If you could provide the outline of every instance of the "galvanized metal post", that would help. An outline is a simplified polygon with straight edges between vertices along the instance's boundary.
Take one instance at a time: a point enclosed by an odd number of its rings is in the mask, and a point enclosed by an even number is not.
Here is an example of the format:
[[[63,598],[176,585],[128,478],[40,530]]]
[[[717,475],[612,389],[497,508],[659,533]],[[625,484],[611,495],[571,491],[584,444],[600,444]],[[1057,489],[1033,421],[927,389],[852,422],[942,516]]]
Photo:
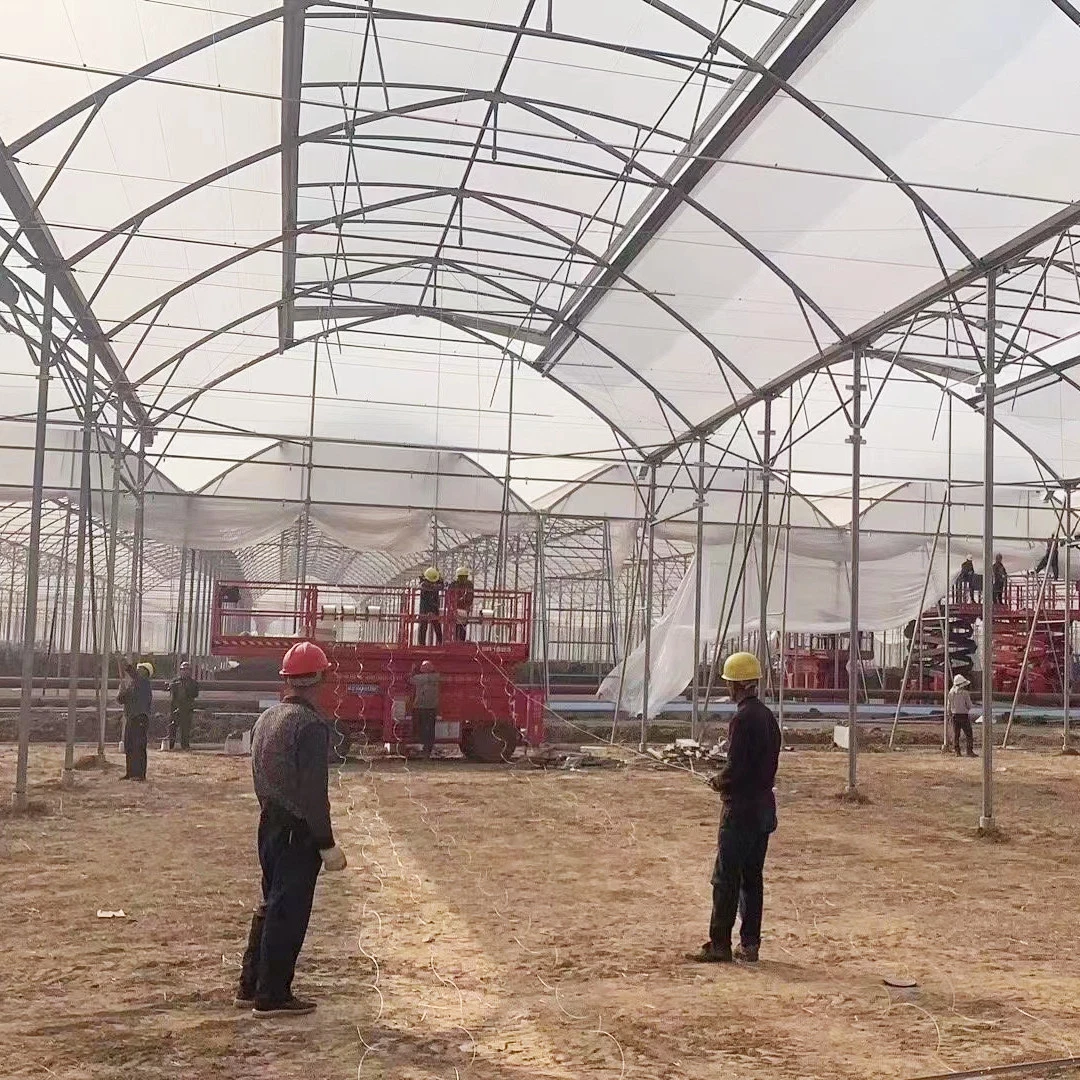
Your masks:
[[[656,477],[658,469],[654,463],[650,468],[648,503],[647,542],[648,557],[646,579],[643,688],[639,751],[644,752],[647,744],[649,719],[652,647],[652,627],[654,602],[655,560]]]
[[[94,404],[93,391],[95,376],[96,352],[92,346],[88,351],[81,452],[80,492],[77,525],[76,558],[73,587],[72,620],[69,667],[68,706],[64,764],[61,779],[62,786],[70,786],[74,781],[74,748],[76,733],[78,699],[78,686],[81,669],[87,533],[91,525],[91,458]]]
[[[26,574],[20,708],[18,722],[18,741],[16,779],[13,803],[16,810],[25,811],[28,807],[28,761],[33,683],[36,650],[38,578],[47,429],[50,368],[53,345],[52,339],[54,295],[52,277],[47,272],[45,287],[38,369],[38,387],[33,468],[33,487]]]
[[[145,476],[145,438],[140,431],[137,459],[134,524],[130,556],[129,593],[125,650],[132,656],[141,652],[141,577]]]
[[[948,395],[947,408],[947,459],[945,549],[946,586],[943,616],[943,639],[944,649],[943,672],[943,714],[942,749],[947,752],[949,745],[949,728],[948,697],[951,681],[951,632],[950,613],[952,582],[952,549],[951,545],[952,525],[951,487],[952,479],[952,427],[953,405],[952,395]]]
[[[772,398],[766,398],[764,402],[764,421],[762,463],[762,479],[761,536],[759,561],[760,577],[759,587],[758,654],[763,677],[762,688],[771,688],[771,670],[768,637],[768,605],[771,562],[769,556],[769,537],[772,451],[771,447],[772,433]]]
[[[984,366],[984,455],[982,637],[982,801],[979,825],[981,830],[990,831],[995,829],[993,799],[993,725],[994,719],[993,696],[993,617],[994,509],[994,473],[996,349],[995,329],[996,317],[996,272],[991,269],[986,278],[986,328]]]
[[[104,762],[107,717],[108,689],[111,662],[116,646],[115,594],[116,590],[116,559],[118,543],[118,526],[121,474],[124,450],[123,439],[123,402],[118,393],[116,404],[117,412],[113,461],[113,485],[111,497],[110,516],[106,541],[106,579],[103,606],[103,627],[101,649],[100,692],[98,705],[99,717],[98,746],[97,751],[99,760]]]
[[[543,513],[538,512],[537,517],[535,578],[536,582],[536,593],[534,597],[535,613],[535,624],[539,632],[539,637],[542,684],[546,701],[550,696],[550,653],[546,564],[546,525]]]
[[[699,441],[699,453],[695,550],[695,591],[694,614],[694,661],[692,691],[691,738],[696,740],[700,727],[701,634],[703,573],[704,543],[704,514],[706,499],[706,488],[705,473],[707,438],[703,435]]]
[[[1073,651],[1072,646],[1071,612],[1072,602],[1071,543],[1073,535],[1072,520],[1072,485],[1065,487],[1065,557],[1063,582],[1065,599],[1064,630],[1063,680],[1063,753],[1072,752],[1070,723],[1072,662]]]
[[[850,590],[851,608],[849,630],[848,719],[848,767],[847,794],[854,794],[857,790],[857,725],[859,674],[861,667],[858,632],[859,628],[859,604],[861,481],[862,412],[862,346],[858,344],[852,352],[853,372],[851,414],[851,435],[849,439],[852,449],[851,489]]]

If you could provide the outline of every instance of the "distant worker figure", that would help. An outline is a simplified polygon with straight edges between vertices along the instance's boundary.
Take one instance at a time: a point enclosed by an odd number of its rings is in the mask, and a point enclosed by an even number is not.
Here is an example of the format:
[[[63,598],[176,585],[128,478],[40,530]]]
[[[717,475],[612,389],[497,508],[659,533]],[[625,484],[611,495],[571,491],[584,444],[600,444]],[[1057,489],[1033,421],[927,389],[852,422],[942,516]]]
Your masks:
[[[976,581],[976,574],[972,559],[968,556],[962,563],[956,579],[957,603],[975,603]]]
[[[460,566],[455,573],[455,578],[447,590],[447,606],[454,621],[454,636],[456,641],[466,641],[468,621],[471,616],[475,597],[475,592],[470,570]]]
[[[414,697],[413,708],[413,715],[416,722],[417,732],[425,759],[430,759],[434,748],[439,702],[440,676],[430,661],[425,660],[421,663],[419,671],[411,677]]]
[[[191,676],[191,666],[187,661],[180,664],[178,677],[168,684],[171,697],[170,714],[170,721],[168,729],[168,750],[174,750],[177,734],[179,733],[181,751],[190,751],[190,737],[194,708],[200,692],[199,683]]]
[[[128,661],[123,664],[124,675],[118,693],[118,703],[123,707],[123,729],[122,738],[127,766],[121,780],[145,781],[147,770],[147,745],[153,695],[150,680],[155,672],[153,666],[146,661],[136,665]]]
[[[954,740],[954,748],[956,756],[961,756],[960,736],[964,733],[967,749],[967,756],[974,757],[974,741],[971,715],[973,704],[971,696],[967,689],[970,684],[968,679],[960,674],[956,674],[947,699]]]
[[[1005,598],[1008,582],[1008,574],[1003,562],[1003,557],[999,553],[995,558],[992,569],[993,574],[992,587],[992,603],[996,605],[1005,603]]]
[[[758,698],[758,684],[763,674],[757,657],[748,653],[734,653],[727,658],[722,674],[737,708],[728,728],[728,760],[722,771],[710,780],[710,786],[722,795],[723,806],[718,838],[718,850],[712,875],[712,908],[708,940],[691,959],[700,962],[731,962],[734,958],[752,963],[758,960],[763,909],[763,871],[770,834],[777,828],[774,784],[781,747],[781,732],[773,712]],[[737,913],[741,919],[739,947],[733,954],[731,940]]]
[[[427,568],[420,579],[419,592],[419,614],[418,645],[426,646],[431,638],[433,644],[442,645],[443,633],[440,608],[443,584],[440,572],[433,566]]]
[[[1056,581],[1059,577],[1059,567],[1058,542],[1055,537],[1049,537],[1047,541],[1046,550],[1034,569],[1037,574],[1041,574],[1046,568],[1049,562],[1049,573],[1050,579]]]
[[[235,1003],[239,1007],[252,1006],[255,1017],[307,1014],[315,1010],[315,1003],[295,997],[291,991],[296,962],[306,935],[318,874],[323,866],[330,872],[346,868],[345,854],[336,846],[331,826],[328,788],[329,724],[314,710],[314,694],[331,664],[321,648],[304,640],[287,651],[279,673],[287,685],[282,702],[265,710],[254,724],[252,743],[252,768],[255,790],[261,809],[258,830],[258,852],[262,873],[262,902],[253,915]]]

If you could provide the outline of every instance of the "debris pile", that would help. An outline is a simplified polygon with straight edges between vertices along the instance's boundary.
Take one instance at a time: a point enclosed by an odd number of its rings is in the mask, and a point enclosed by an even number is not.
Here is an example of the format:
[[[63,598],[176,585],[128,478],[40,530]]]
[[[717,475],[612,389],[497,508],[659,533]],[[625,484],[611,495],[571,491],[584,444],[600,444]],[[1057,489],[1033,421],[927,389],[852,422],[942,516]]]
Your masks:
[[[698,771],[721,768],[727,760],[727,742],[724,740],[705,747],[695,739],[683,738],[660,748],[648,748],[647,753],[663,763],[675,765]]]
[[[611,768],[623,766],[624,762],[605,752],[603,748],[587,748],[563,749],[555,747],[542,747],[529,754],[529,762],[537,767],[573,770],[589,768]]]

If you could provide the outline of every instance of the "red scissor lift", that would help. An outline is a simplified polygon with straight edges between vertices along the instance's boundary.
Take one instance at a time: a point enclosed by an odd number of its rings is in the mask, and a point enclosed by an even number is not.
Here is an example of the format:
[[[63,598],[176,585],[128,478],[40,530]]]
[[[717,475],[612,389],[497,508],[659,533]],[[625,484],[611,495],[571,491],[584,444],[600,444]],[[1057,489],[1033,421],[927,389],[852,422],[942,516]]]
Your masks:
[[[466,641],[455,640],[456,616],[448,610],[436,617],[442,632],[443,644],[420,644],[421,621],[418,589],[269,582],[220,582],[216,589],[212,626],[212,653],[229,658],[282,657],[290,646],[303,639],[317,642],[333,664],[320,692],[319,707],[333,719],[346,747],[354,743],[395,749],[418,742],[413,724],[411,677],[427,659],[440,675],[440,703],[436,743],[457,745],[468,759],[491,762],[509,759],[522,741],[535,746],[544,739],[543,691],[518,687],[513,680],[514,668],[529,658],[532,615],[530,592],[476,589],[473,607],[465,623]]]

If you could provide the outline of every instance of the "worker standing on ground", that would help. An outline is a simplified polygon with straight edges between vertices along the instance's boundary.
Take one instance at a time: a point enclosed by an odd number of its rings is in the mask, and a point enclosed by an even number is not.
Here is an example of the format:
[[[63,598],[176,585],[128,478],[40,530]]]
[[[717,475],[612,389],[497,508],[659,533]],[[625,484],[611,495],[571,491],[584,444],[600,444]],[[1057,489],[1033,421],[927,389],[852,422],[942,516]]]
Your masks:
[[[426,660],[421,663],[419,671],[411,677],[414,697],[413,714],[424,758],[430,759],[434,748],[439,701],[440,676],[431,662]]]
[[[965,737],[968,757],[974,757],[974,742],[971,715],[973,704],[971,696],[967,688],[970,684],[968,679],[960,674],[956,674],[947,699],[954,739],[955,756],[961,756],[961,746],[960,742],[961,732]]]
[[[121,780],[145,781],[147,770],[147,746],[153,694],[150,680],[155,672],[152,665],[145,661],[136,665],[128,661],[123,664],[124,675],[118,693],[118,702],[123,708],[122,739],[126,761],[126,768]]]
[[[199,683],[191,676],[191,666],[187,661],[180,664],[178,677],[170,682],[169,689],[171,697],[170,720],[168,731],[168,747],[170,751],[174,749],[177,735],[179,733],[181,751],[190,751],[190,737],[194,708],[200,692]]]
[[[709,782],[722,796],[723,804],[716,859],[712,876],[712,908],[708,942],[691,958],[700,962],[730,962],[734,959],[752,963],[758,960],[763,909],[763,871],[769,839],[777,826],[774,785],[781,747],[781,732],[775,716],[758,697],[758,687],[762,674],[758,658],[746,652],[728,656],[722,674],[737,708],[728,728],[728,758],[723,770]],[[731,940],[737,913],[741,918],[739,947],[733,954]]]
[[[419,587],[419,615],[418,644],[426,647],[430,636],[434,644],[441,645],[443,640],[443,633],[441,621],[441,596],[443,589],[441,575],[436,567],[431,566],[421,575]]]
[[[295,997],[291,991],[296,962],[306,934],[319,870],[337,871],[346,868],[346,855],[336,846],[331,826],[328,788],[329,726],[314,708],[314,694],[330,664],[322,648],[304,640],[285,653],[280,673],[287,685],[282,702],[264,711],[255,723],[252,742],[252,767],[255,790],[261,809],[258,831],[258,851],[262,874],[263,901],[254,913],[235,1002],[239,1006],[252,1006],[257,1017],[307,1014],[315,1010],[315,1003]]]
[[[454,635],[456,641],[466,641],[468,621],[471,616],[475,598],[475,592],[470,571],[464,567],[458,567],[454,579],[447,591],[447,606],[454,621]]]
[[[996,605],[1004,605],[1008,581],[1008,574],[1003,562],[1002,555],[998,554],[995,558],[992,569],[993,573],[992,590],[992,603]]]

